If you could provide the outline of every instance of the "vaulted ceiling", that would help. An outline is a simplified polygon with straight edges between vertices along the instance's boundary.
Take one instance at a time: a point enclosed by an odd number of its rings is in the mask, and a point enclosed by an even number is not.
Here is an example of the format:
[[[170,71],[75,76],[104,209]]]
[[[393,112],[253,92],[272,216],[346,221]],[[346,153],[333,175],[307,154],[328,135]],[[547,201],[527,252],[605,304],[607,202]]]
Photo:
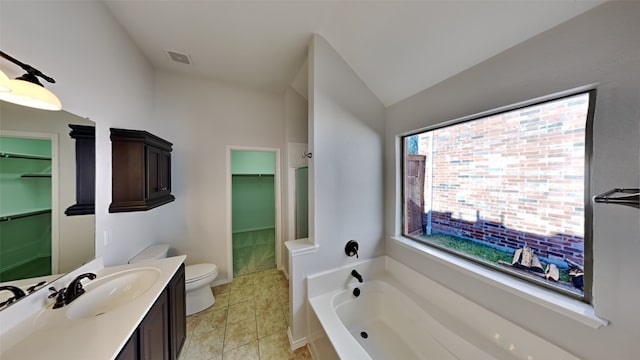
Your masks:
[[[600,1],[565,1],[561,0],[445,1],[236,1],[140,0],[136,1],[106,0],[106,5],[144,54],[156,68],[281,93],[292,81],[306,58],[307,45],[313,33],[318,33],[328,40],[367,85],[385,105],[390,105],[448,78],[604,2]],[[170,61],[164,49],[188,54],[193,62],[190,66]]]

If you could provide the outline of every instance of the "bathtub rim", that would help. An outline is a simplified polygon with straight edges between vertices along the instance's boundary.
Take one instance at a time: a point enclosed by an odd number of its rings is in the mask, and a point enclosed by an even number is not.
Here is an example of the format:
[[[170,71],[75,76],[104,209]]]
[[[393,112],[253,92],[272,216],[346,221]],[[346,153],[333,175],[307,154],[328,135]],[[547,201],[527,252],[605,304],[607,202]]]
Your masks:
[[[443,251],[401,236],[392,236],[388,239],[413,252],[443,264],[454,270],[519,297],[536,306],[540,306],[595,329],[608,326],[610,322],[596,314],[594,306],[526,282],[497,271],[491,270]]]
[[[320,295],[309,299],[310,306],[315,313],[325,333],[339,357],[345,359],[372,359],[365,350],[349,332],[347,328],[342,324],[333,307],[333,300],[336,295],[345,291],[345,289],[335,290],[335,291]]]

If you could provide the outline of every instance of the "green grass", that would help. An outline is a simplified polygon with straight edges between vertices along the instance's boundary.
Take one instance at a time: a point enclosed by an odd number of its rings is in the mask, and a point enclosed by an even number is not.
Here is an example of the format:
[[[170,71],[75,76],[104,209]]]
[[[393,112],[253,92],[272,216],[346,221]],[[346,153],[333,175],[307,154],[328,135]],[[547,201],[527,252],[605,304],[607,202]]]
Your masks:
[[[434,235],[421,235],[419,238],[429,242],[483,261],[497,264],[499,260],[502,260],[511,263],[514,254],[508,252],[499,250],[470,240],[449,235],[439,234]],[[560,270],[560,281],[565,282],[571,282],[568,271],[564,270]]]

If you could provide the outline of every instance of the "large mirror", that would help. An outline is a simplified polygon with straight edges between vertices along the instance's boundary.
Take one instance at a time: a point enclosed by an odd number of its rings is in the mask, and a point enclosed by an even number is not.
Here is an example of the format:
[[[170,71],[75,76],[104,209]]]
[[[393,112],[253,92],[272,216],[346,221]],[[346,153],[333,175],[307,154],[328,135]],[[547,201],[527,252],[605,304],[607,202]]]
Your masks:
[[[68,215],[64,211],[77,205],[76,140],[70,136],[72,129],[69,125],[94,126],[93,121],[62,111],[43,111],[0,101],[0,286],[12,285],[21,288],[28,294],[28,289],[36,284],[38,289],[62,275],[93,259],[95,255],[95,218],[94,214]],[[0,304],[13,296],[12,292],[3,289],[0,293]],[[5,304],[0,310],[7,308],[9,304]],[[85,171],[80,168],[78,175]]]

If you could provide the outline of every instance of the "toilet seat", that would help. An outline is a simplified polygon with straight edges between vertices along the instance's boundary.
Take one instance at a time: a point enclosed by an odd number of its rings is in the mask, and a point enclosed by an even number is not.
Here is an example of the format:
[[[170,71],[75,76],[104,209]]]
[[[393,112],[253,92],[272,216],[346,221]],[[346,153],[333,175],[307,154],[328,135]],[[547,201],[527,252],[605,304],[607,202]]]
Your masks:
[[[205,263],[203,264],[198,264],[186,266],[185,271],[185,282],[188,283],[197,281],[210,276],[217,271],[216,265],[212,264]]]

